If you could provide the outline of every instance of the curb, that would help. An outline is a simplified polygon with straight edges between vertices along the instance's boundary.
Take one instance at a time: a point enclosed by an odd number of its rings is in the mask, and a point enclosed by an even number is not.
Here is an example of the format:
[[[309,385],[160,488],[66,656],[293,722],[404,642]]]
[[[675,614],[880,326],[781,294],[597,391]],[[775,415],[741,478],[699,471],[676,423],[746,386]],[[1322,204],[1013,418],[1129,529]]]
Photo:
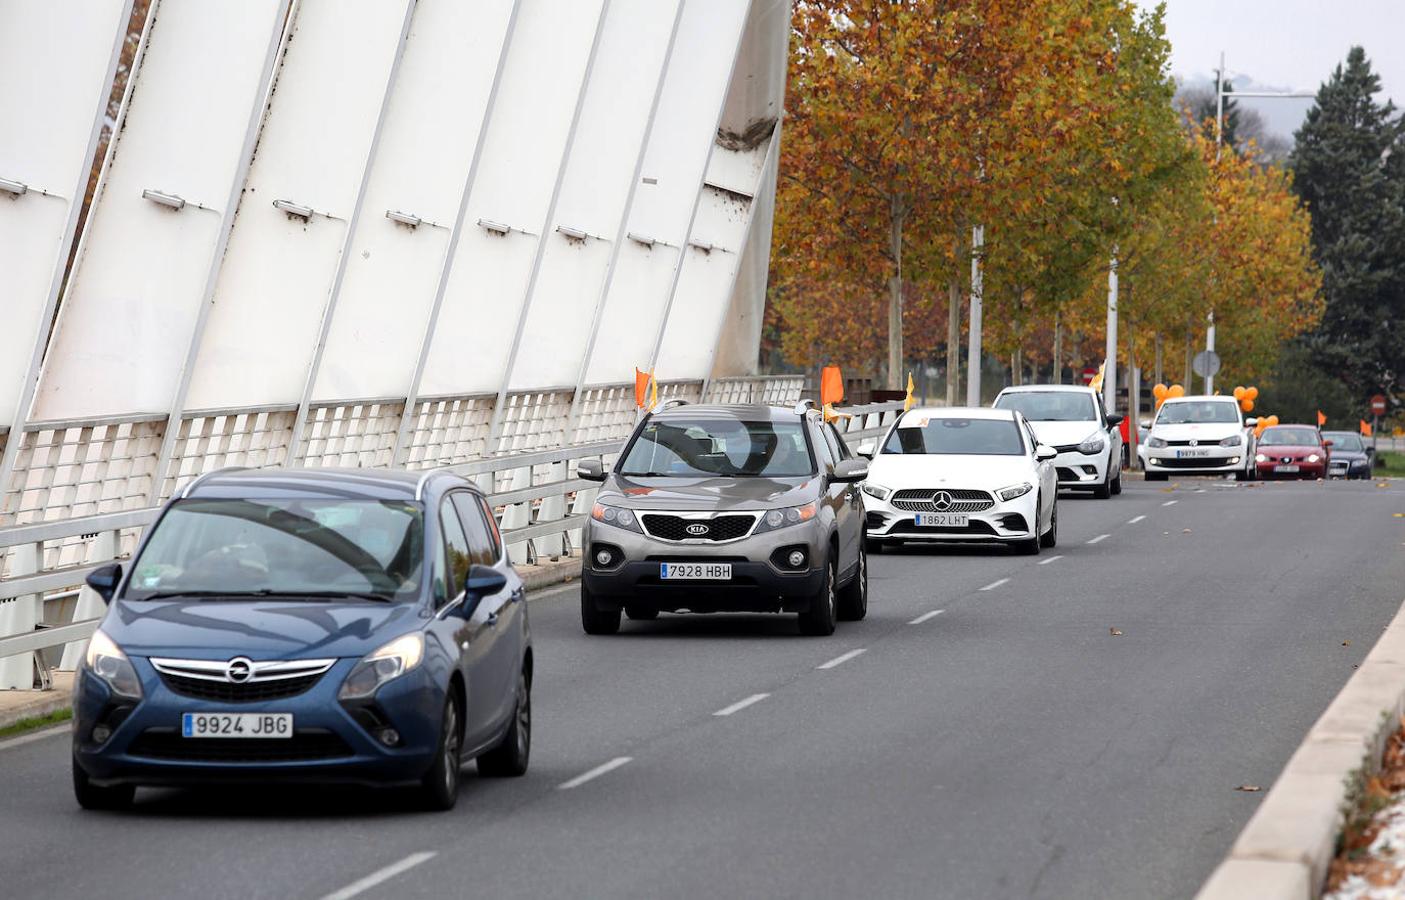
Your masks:
[[[69,708],[71,704],[71,689],[66,685],[47,691],[7,691],[0,694],[30,694],[15,705],[0,710],[0,729],[25,719],[40,717]],[[582,562],[581,557],[564,557],[536,565],[515,567],[529,592],[576,580],[580,577]],[[71,678],[71,673],[56,672],[56,682],[66,675]]]
[[[1378,768],[1386,739],[1394,731],[1405,708],[1405,609],[1403,605],[1358,669],[1307,734],[1225,858],[1196,895],[1197,900],[1236,900],[1250,896],[1267,900],[1313,900],[1321,896],[1329,865],[1335,854],[1348,796],[1363,774]]]

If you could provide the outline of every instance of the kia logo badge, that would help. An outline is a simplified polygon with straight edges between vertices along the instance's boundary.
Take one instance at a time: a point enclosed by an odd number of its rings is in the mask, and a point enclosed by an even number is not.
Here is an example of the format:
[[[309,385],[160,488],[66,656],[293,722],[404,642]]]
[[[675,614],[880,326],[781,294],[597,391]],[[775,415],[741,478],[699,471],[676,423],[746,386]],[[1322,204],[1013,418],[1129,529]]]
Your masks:
[[[237,657],[228,662],[225,672],[225,676],[230,683],[240,684],[248,682],[253,673],[253,665],[251,660],[243,657]]]
[[[708,534],[710,530],[708,525],[700,523],[695,523],[687,526],[685,530],[689,535],[696,536],[703,536]]]

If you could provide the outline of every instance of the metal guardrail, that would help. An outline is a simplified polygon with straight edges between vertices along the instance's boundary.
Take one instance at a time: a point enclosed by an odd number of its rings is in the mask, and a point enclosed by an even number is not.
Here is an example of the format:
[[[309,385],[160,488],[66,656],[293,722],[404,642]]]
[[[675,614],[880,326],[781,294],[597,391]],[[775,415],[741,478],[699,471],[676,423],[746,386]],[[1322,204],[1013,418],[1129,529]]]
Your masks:
[[[570,552],[571,535],[580,530],[594,501],[596,483],[572,477],[571,463],[614,455],[623,448],[623,440],[596,443],[483,459],[444,468],[487,486],[488,499],[498,514],[513,563],[529,562],[539,556]],[[32,597],[42,609],[43,594],[58,591],[70,598],[89,572],[107,563],[126,559],[118,550],[122,531],[144,527],[154,521],[160,506],[0,529],[0,548],[31,548],[13,567],[11,576],[0,581],[0,601]],[[87,617],[67,624],[36,627],[33,631],[0,638],[0,660],[22,653],[43,650],[88,638],[101,617]],[[902,404],[889,402],[841,409],[852,418],[835,423],[851,447],[884,431]],[[95,546],[113,549],[81,564],[44,569],[45,543],[85,537],[98,537]],[[510,481],[506,490],[491,489],[504,476]]]

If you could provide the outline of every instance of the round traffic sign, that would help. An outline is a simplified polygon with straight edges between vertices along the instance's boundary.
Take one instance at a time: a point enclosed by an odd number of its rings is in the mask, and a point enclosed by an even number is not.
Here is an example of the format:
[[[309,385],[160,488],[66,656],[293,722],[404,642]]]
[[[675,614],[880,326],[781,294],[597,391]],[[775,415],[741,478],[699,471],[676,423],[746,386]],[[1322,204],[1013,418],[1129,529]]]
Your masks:
[[[1195,374],[1205,377],[1212,377],[1218,373],[1221,367],[1221,360],[1218,354],[1213,351],[1206,350],[1199,353],[1193,358],[1192,367]]]
[[[1387,398],[1384,395],[1378,394],[1371,397],[1371,410],[1374,415],[1383,415],[1386,411]]]

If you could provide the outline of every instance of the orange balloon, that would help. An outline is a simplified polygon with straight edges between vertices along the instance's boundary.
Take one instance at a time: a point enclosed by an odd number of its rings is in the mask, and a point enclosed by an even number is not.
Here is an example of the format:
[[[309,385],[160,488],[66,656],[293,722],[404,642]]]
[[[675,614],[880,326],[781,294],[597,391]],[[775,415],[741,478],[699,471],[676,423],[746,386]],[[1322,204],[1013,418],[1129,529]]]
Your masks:
[[[1260,391],[1255,387],[1251,386],[1246,389],[1245,396],[1250,400],[1256,400]]]
[[[1233,391],[1234,398],[1241,401],[1245,399],[1246,389],[1242,386],[1236,386]]]
[[[1158,382],[1152,389],[1153,396],[1158,400],[1164,399],[1168,393],[1168,389],[1166,385]]]
[[[1168,397],[1177,398],[1185,395],[1185,388],[1179,384],[1173,384],[1168,391]]]
[[[1241,410],[1245,412],[1251,412],[1254,408],[1254,401],[1249,399],[1244,399],[1240,401]]]

